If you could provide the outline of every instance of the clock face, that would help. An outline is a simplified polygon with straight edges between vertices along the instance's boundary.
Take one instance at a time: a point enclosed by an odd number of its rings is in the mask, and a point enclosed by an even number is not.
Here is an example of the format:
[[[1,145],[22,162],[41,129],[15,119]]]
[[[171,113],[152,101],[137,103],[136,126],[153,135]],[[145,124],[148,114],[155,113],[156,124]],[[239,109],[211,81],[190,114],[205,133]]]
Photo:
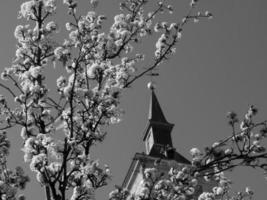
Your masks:
[[[152,129],[151,129],[148,134],[148,137],[146,143],[146,147],[147,153],[148,155],[152,147],[153,143],[153,136]]]

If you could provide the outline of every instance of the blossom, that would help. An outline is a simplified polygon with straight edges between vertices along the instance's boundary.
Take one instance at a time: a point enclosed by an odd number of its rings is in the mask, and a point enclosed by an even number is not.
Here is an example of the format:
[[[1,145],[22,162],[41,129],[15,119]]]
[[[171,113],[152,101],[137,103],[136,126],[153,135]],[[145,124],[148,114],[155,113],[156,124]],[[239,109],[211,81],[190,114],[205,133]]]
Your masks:
[[[176,178],[179,179],[183,179],[188,176],[186,175],[188,174],[183,173],[182,171],[178,171],[177,175],[176,173]]]
[[[246,187],[245,192],[249,195],[253,195],[254,193],[251,189],[250,187]]]
[[[178,200],[186,200],[186,196],[184,194],[180,194],[177,199]]]
[[[47,148],[47,146],[48,148],[50,144],[51,146],[53,139],[50,137],[46,135],[48,134],[43,134],[39,133],[36,137],[36,143],[41,144],[42,146]]]
[[[176,29],[178,29],[178,24],[176,23],[171,23],[169,27],[169,30]]]
[[[110,118],[111,124],[116,124],[120,122],[122,120],[120,118],[116,117],[114,117],[114,116]]]
[[[196,4],[198,0],[191,0],[190,5],[192,7],[194,7]]]
[[[123,45],[123,40],[121,39],[119,39],[115,41],[115,45],[119,47]]]
[[[5,194],[1,194],[1,200],[7,200],[7,195]]]
[[[103,69],[98,63],[94,63],[92,64],[87,66],[87,74],[89,78],[95,78],[98,72],[98,70],[102,70]]]
[[[221,144],[219,142],[215,142],[214,144],[213,142],[212,148],[215,148],[219,146]]]
[[[168,5],[167,8],[168,9],[170,14],[173,14],[173,9],[172,5]]]
[[[103,15],[99,15],[97,19],[97,23],[96,21],[97,25],[101,25],[106,18],[107,17]]]
[[[68,8],[75,8],[77,5],[77,1],[73,0],[63,0],[63,4],[66,4],[70,7]]]
[[[3,71],[1,74],[1,79],[3,80],[7,80],[8,75],[6,71]]]
[[[221,187],[214,187],[213,190],[214,194],[218,195],[222,195],[224,193],[224,189]]]
[[[199,18],[197,17],[195,17],[193,21],[195,22],[193,23],[198,23],[199,22]]]
[[[65,87],[66,86],[66,82],[67,82],[65,77],[64,76],[60,76],[57,80],[57,87],[60,88]]]
[[[249,127],[248,123],[247,123],[244,121],[243,120],[240,124],[240,130],[242,131],[246,131]]]
[[[191,185],[194,187],[198,185],[198,180],[194,178],[191,180]]]
[[[65,26],[67,31],[71,31],[74,27],[70,22],[67,22]]]
[[[162,22],[161,25],[164,29],[167,29],[168,25],[168,23],[166,22]]]
[[[67,98],[69,96],[71,91],[72,91],[72,86],[73,85],[69,84],[65,87],[64,86],[63,93]]]
[[[30,165],[30,169],[33,171],[38,172],[46,165],[47,161],[47,157],[44,153],[40,153],[42,154],[34,155],[32,158]]]
[[[140,191],[140,194],[138,194],[142,197],[145,197],[146,198],[149,194],[150,191],[148,187],[142,187]]]
[[[29,0],[31,1],[27,1],[21,4],[21,7],[19,13],[19,17],[23,17],[29,19],[30,17],[34,18],[34,15],[33,10],[35,6],[36,6],[38,2],[34,0]]]
[[[90,4],[94,7],[98,7],[97,6],[99,2],[98,0],[90,0]]]
[[[24,140],[27,139],[28,135],[27,134],[26,128],[24,126],[21,130],[21,136]]]
[[[209,18],[207,19],[212,19],[213,17],[212,13],[208,12],[210,11],[205,11],[205,16]]]
[[[96,18],[96,12],[92,11],[89,11],[86,16],[86,18],[88,21],[89,22],[93,22]]]
[[[73,192],[71,198],[71,200],[77,200],[75,199],[79,196],[78,187],[77,186],[73,188]]]
[[[202,155],[201,151],[197,148],[193,148],[190,150],[190,154],[194,157],[198,157]]]
[[[61,47],[57,47],[54,51],[54,54],[58,60],[59,59],[61,58],[63,54],[64,48],[60,46]]]
[[[159,50],[160,50],[166,46],[166,42],[167,38],[166,34],[162,34],[161,36],[156,43],[156,49]]]
[[[32,158],[33,155],[31,153],[27,152],[25,152],[24,157],[24,162],[30,162]]]
[[[116,15],[114,18],[114,24],[119,24],[124,22],[125,20],[125,15],[123,14],[118,14],[120,15]]]
[[[51,13],[55,11],[56,9],[56,0],[41,0],[43,1],[44,9],[47,11],[45,12]]]
[[[156,172],[157,172],[156,168],[146,168],[144,172],[145,178],[150,178],[155,179],[156,177]]]
[[[54,21],[50,21],[52,22],[47,23],[46,28],[48,31],[53,31],[57,30],[57,25]]]
[[[109,167],[110,166],[105,165],[105,175],[106,173],[109,177],[111,175],[111,171]]]
[[[44,178],[41,172],[37,172],[36,176],[36,180],[40,183],[43,184],[44,182]]]
[[[190,187],[186,189],[186,194],[189,195],[193,195],[195,191],[196,190],[192,187]]]
[[[30,75],[35,78],[37,78],[41,72],[41,68],[42,70],[41,66],[32,66],[29,70]]]
[[[198,200],[215,200],[215,195],[213,193],[207,192],[203,192],[198,198]]]
[[[47,168],[52,172],[54,173],[59,171],[61,167],[62,164],[58,162],[54,162],[50,163],[50,164]]]
[[[211,178],[210,176],[205,176],[203,177],[206,182],[210,182]]]
[[[227,155],[230,155],[233,151],[233,150],[228,148],[223,152]]]
[[[74,42],[76,42],[78,39],[79,31],[78,30],[74,30],[69,33],[69,38]]]
[[[27,49],[20,47],[21,48],[17,48],[16,53],[15,52],[17,59],[23,58],[25,54],[26,56],[28,51],[27,50]]]
[[[21,25],[18,25],[15,29],[14,34],[15,38],[20,41],[24,40],[28,35],[29,29],[29,25],[23,25],[25,26]]]

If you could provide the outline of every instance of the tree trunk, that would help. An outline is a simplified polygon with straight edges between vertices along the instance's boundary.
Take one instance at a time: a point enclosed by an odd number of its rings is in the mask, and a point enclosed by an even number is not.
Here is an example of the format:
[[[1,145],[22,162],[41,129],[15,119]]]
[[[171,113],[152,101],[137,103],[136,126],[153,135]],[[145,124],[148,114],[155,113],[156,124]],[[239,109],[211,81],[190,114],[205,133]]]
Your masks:
[[[51,198],[49,186],[45,186],[45,188],[46,196],[47,200],[51,200]]]

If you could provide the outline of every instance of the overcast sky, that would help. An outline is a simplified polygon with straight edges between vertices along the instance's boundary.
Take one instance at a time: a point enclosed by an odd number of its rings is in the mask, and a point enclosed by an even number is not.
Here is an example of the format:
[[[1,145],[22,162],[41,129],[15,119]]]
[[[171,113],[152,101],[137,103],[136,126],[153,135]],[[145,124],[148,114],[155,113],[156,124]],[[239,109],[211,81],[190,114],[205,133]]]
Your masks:
[[[198,147],[202,148],[214,142],[227,136],[231,133],[225,117],[227,111],[234,110],[242,116],[246,112],[249,105],[253,104],[259,108],[259,114],[257,119],[262,120],[267,119],[266,87],[267,83],[266,75],[267,51],[267,0],[202,0],[198,8],[203,11],[208,10],[214,14],[214,20],[203,20],[196,24],[191,24],[186,27],[181,41],[178,45],[176,55],[170,60],[162,65],[159,70],[160,76],[155,79],[157,86],[156,93],[168,121],[176,125],[172,133],[174,145],[180,153],[189,158],[189,151],[191,147]],[[132,88],[125,92],[121,104],[125,111],[122,123],[111,127],[106,140],[94,149],[92,157],[99,158],[101,163],[108,164],[111,168],[114,177],[109,186],[121,184],[135,152],[141,152],[145,150],[141,137],[147,121],[148,108],[150,92],[145,85],[150,81],[149,77],[145,77],[134,84]],[[24,22],[16,20],[19,6],[22,1],[12,0],[1,0],[0,5],[0,59],[2,68],[10,65],[14,56],[16,42],[13,35],[16,25]],[[233,178],[235,189],[241,189],[249,184],[256,193],[255,199],[264,200],[267,195],[267,183],[264,179],[262,172],[258,172],[251,169],[239,169],[229,175]],[[16,129],[9,136],[12,143],[12,149],[10,159],[12,165],[19,165],[23,158],[23,153],[19,151],[22,146],[22,141]],[[118,0],[100,0],[99,12],[107,15],[111,21],[118,10]],[[28,186],[25,193],[29,200],[38,200],[44,199],[44,193],[33,177],[31,182]],[[170,0],[176,10],[172,16],[168,17],[168,20],[179,19],[186,13],[189,6],[189,0]],[[57,14],[59,21],[63,24],[67,19],[66,8],[61,6],[63,0],[58,0],[59,9]],[[149,55],[155,48],[153,39],[143,43],[142,50]],[[100,200],[104,199],[112,187],[105,187],[98,195]],[[89,0],[80,0],[84,12]],[[51,66],[51,77],[54,70]]]

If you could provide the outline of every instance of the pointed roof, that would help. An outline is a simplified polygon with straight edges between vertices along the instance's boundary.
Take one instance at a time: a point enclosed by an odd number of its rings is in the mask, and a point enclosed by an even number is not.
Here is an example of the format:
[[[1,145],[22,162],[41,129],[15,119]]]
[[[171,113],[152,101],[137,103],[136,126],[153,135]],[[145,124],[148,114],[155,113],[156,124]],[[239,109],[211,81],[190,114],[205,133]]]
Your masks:
[[[149,113],[148,118],[150,121],[163,123],[167,123],[169,124],[166,119],[161,108],[158,100],[155,94],[154,89],[154,88],[151,89],[152,93],[151,91],[151,96],[149,108]]]
[[[171,131],[172,127],[173,129],[174,124],[169,123],[166,119],[160,105],[154,90],[155,90],[155,87],[153,85],[149,85],[149,89],[151,90],[151,94],[149,108],[148,118],[148,122],[144,132],[143,140],[145,140],[145,138],[148,132],[150,127],[157,126],[157,127],[159,126],[167,128]]]

